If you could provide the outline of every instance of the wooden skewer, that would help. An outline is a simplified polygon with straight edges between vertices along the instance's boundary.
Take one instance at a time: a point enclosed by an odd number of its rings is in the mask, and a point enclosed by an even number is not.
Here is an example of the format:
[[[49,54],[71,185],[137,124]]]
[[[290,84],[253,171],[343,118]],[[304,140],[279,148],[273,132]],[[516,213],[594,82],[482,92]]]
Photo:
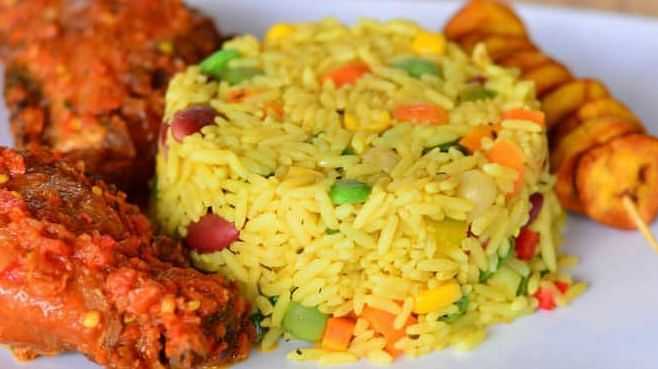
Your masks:
[[[632,199],[628,196],[624,196],[622,199],[624,207],[642,235],[646,240],[654,249],[658,253],[658,242],[646,223],[645,223],[640,214]]]

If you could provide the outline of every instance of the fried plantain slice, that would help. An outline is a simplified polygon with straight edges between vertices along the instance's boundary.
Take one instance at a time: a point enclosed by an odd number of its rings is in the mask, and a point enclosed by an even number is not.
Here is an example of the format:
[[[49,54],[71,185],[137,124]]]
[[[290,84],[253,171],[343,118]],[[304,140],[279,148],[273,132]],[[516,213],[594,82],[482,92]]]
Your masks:
[[[525,37],[521,36],[491,35],[476,32],[465,36],[459,40],[462,48],[469,52],[473,50],[477,44],[482,43],[486,46],[489,55],[494,61],[517,52],[536,50],[535,46]]]
[[[497,62],[502,66],[513,68],[517,68],[523,72],[525,72],[529,70],[554,61],[554,60],[537,50],[526,50],[503,57]]]
[[[576,176],[576,185],[582,204],[587,215],[604,224],[623,229],[632,229],[636,228],[631,218],[625,209],[621,199],[625,196],[629,196],[636,206],[643,220],[649,224],[655,218],[658,212],[658,139],[642,134],[632,134],[616,138],[604,145],[594,148],[582,156]]]
[[[541,98],[545,94],[554,88],[572,80],[573,77],[569,70],[564,66],[556,61],[553,61],[528,70],[523,74],[523,78],[534,82],[537,96]]]
[[[600,81],[592,79],[576,79],[558,87],[554,90],[547,94],[541,99],[542,109],[546,116],[546,122],[549,129],[559,122],[565,117],[577,110],[580,106],[589,101],[609,96],[608,90]]]
[[[444,29],[444,33],[449,39],[456,40],[475,31],[486,34],[508,35],[521,36],[527,36],[526,30],[520,18],[515,14],[513,10],[501,2],[493,0],[472,0],[453,17],[446,25]]]
[[[583,211],[582,204],[575,187],[575,173],[581,156],[589,150],[613,139],[627,134],[642,132],[642,128],[631,122],[605,117],[586,121],[558,142],[551,156],[551,167],[556,176],[555,191],[563,206],[568,209],[579,212]]]
[[[585,121],[597,118],[608,117],[613,117],[630,122],[636,123],[640,127],[642,124],[638,117],[627,107],[622,103],[611,97],[605,97],[586,102],[568,117],[552,127],[550,134],[550,140],[552,144],[560,141],[569,133]]]

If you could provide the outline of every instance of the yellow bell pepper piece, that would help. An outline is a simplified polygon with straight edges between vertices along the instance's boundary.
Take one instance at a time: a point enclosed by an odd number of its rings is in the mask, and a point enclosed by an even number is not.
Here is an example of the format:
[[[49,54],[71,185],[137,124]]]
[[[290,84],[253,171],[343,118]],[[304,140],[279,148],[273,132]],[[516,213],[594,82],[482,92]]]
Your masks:
[[[421,292],[415,299],[414,313],[419,314],[425,314],[437,311],[458,301],[462,296],[460,285],[456,281],[452,280],[445,284],[435,288]]]
[[[273,26],[269,29],[266,35],[266,42],[271,43],[277,42],[287,37],[295,31],[295,29],[292,25],[281,23]]]
[[[434,228],[437,242],[441,245],[451,247],[459,247],[461,243],[467,236],[468,228],[469,226],[467,222],[450,219],[444,219],[444,220],[435,224]]]
[[[439,33],[425,32],[419,32],[413,41],[412,46],[413,50],[419,54],[427,54],[444,55],[446,48],[446,40],[444,36]]]

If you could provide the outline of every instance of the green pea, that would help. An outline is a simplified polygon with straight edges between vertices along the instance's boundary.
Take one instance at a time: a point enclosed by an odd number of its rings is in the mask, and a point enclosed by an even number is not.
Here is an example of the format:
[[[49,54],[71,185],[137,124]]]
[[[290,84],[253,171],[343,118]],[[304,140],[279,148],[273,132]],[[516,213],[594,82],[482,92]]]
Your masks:
[[[240,53],[238,51],[230,49],[220,50],[212,54],[202,61],[199,66],[201,73],[219,79],[221,78],[221,74],[228,68],[228,65],[231,60],[236,59],[240,57]]]
[[[425,59],[417,58],[409,58],[397,62],[393,64],[393,67],[404,70],[411,76],[415,78],[419,78],[426,74],[434,75],[440,77],[442,73],[438,66],[433,62]]]
[[[339,180],[330,188],[330,198],[335,205],[362,203],[366,201],[371,192],[371,187],[367,184],[359,181],[347,179],[349,180]]]
[[[316,342],[320,340],[324,332],[328,318],[326,314],[321,313],[316,307],[306,307],[297,303],[291,302],[285,315],[282,324],[284,329],[295,338],[311,342]]]
[[[482,100],[491,99],[497,96],[497,92],[486,88],[482,86],[472,86],[462,91],[461,96],[461,100],[465,102],[470,101],[475,101]]]
[[[262,74],[262,70],[252,67],[241,67],[237,68],[232,68],[226,69],[220,74],[220,79],[225,81],[232,85],[236,85],[246,80],[253,78],[254,76]]]

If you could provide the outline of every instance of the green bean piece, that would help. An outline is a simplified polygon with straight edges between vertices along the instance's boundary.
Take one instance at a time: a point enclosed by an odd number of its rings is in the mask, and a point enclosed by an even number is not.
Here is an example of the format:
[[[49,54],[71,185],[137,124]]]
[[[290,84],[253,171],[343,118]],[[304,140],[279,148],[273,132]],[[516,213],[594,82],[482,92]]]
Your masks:
[[[393,67],[404,70],[411,76],[415,78],[421,78],[423,75],[428,74],[437,76],[441,77],[442,75],[441,69],[433,62],[425,59],[417,58],[409,58],[397,62],[393,64]]]
[[[296,338],[310,342],[316,342],[321,339],[325,329],[328,318],[326,314],[321,313],[316,307],[306,307],[294,302],[291,302],[285,315],[282,324],[283,328],[290,334]]]
[[[202,61],[199,65],[201,73],[212,77],[216,79],[221,79],[221,75],[228,67],[229,62],[240,57],[240,53],[236,50],[228,49],[220,50],[212,54]]]
[[[250,79],[257,75],[259,75],[263,73],[261,69],[253,67],[240,67],[238,68],[229,68],[224,70],[221,74],[220,79],[227,82],[231,85],[236,85],[242,82]]]

